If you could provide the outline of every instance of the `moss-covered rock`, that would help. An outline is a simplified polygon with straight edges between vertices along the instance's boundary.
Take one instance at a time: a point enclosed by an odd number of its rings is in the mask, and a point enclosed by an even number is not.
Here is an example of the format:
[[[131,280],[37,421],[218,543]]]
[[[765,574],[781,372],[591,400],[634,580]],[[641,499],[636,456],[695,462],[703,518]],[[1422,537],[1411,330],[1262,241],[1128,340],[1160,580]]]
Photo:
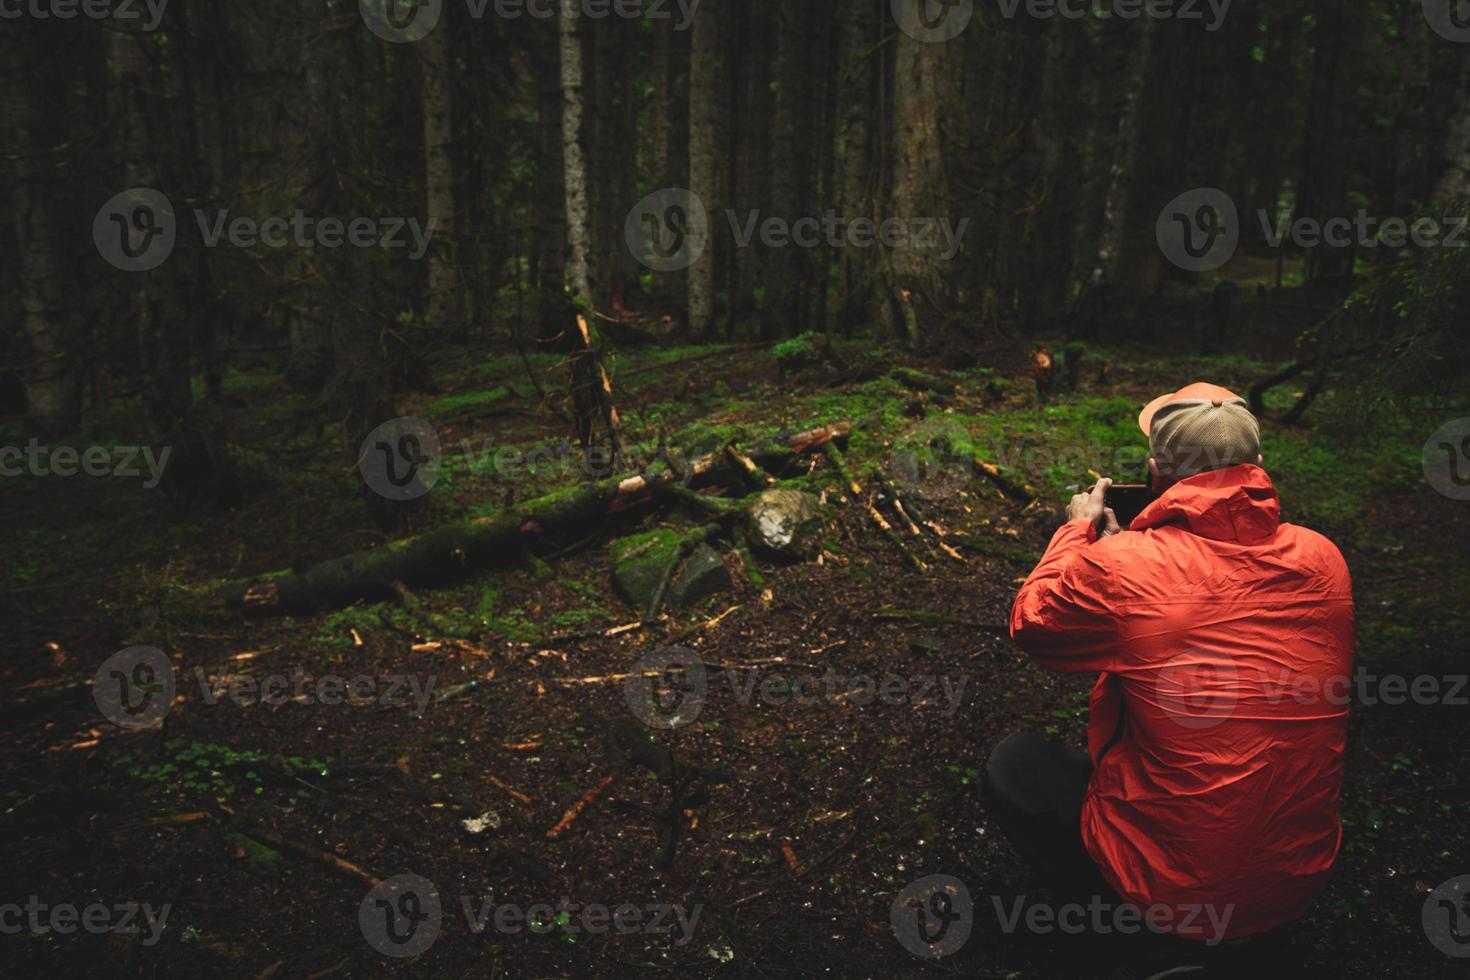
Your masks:
[[[612,547],[614,569],[612,577],[615,592],[635,609],[646,609],[671,564],[680,560],[681,535],[673,529],[660,529],[618,540]],[[720,552],[701,543],[690,554],[687,563],[671,583],[665,598],[668,604],[678,607],[690,606],[712,595],[731,590],[733,583]]]

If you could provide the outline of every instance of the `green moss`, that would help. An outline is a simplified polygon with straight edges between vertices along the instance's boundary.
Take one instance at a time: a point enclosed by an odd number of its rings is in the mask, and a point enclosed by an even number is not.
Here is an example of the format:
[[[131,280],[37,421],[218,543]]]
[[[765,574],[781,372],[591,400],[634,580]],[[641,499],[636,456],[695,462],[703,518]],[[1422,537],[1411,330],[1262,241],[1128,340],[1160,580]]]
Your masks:
[[[486,390],[461,393],[441,398],[432,403],[424,410],[424,414],[430,417],[443,415],[465,410],[484,407],[504,400],[510,395],[510,389],[505,385]]]
[[[816,356],[815,342],[816,335],[809,331],[776,344],[771,348],[771,356],[783,372],[794,371],[810,363]]]

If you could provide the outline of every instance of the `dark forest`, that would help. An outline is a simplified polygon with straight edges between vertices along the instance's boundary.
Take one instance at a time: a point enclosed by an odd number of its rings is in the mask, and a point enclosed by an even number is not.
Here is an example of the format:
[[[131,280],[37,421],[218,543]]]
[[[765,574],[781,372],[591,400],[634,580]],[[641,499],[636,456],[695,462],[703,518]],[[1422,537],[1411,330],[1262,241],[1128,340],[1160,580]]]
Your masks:
[[[0,673],[4,719],[0,960],[5,974],[133,977],[1110,976],[1440,977],[1470,956],[1470,783],[1464,770],[1470,671],[1470,1],[1403,0],[0,0]],[[1028,835],[1051,824],[1026,793],[1058,794],[1047,759],[1080,772],[1059,826],[1101,890],[1081,905]],[[1207,934],[1126,923],[1144,909],[1194,908]],[[1016,732],[1056,754],[1004,766]]]

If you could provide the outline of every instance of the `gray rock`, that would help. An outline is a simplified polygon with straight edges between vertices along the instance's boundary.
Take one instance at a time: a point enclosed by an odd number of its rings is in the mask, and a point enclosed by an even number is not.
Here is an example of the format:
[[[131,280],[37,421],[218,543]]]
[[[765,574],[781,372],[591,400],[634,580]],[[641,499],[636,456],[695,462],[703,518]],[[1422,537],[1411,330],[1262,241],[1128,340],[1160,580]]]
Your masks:
[[[705,544],[700,544],[694,550],[684,568],[670,585],[668,601],[673,605],[681,608],[691,606],[711,596],[733,590],[734,584],[724,560],[719,552]]]
[[[748,513],[748,531],[751,543],[762,550],[782,558],[793,559],[809,557],[815,553],[824,523],[819,502],[811,494],[782,488],[763,491],[752,504]]]

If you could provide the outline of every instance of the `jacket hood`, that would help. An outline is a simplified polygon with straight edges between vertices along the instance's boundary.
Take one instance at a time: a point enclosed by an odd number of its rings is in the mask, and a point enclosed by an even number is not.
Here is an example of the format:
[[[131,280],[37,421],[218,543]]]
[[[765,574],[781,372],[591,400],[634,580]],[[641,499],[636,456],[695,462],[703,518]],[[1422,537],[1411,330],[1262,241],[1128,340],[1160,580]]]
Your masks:
[[[1140,513],[1130,525],[1130,530],[1138,531],[1170,524],[1183,524],[1192,532],[1206,538],[1244,543],[1258,542],[1274,535],[1281,524],[1278,495],[1269,477],[1262,468],[1253,464],[1240,464],[1226,468],[1201,473],[1174,484]]]

